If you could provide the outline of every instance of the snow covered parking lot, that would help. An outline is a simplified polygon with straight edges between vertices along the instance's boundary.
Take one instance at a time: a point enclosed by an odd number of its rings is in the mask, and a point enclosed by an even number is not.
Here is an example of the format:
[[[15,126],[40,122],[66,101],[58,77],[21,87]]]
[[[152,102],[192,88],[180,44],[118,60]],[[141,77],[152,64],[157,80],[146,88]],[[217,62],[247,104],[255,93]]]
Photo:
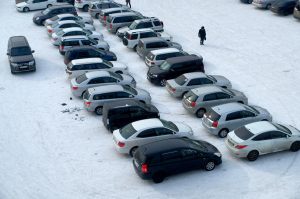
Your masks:
[[[4,1],[0,9],[1,22],[0,59],[1,65],[0,86],[0,199],[40,199],[139,198],[299,198],[300,170],[299,152],[295,153],[287,151],[261,156],[254,162],[234,157],[226,148],[224,140],[210,134],[202,127],[201,120],[185,111],[179,99],[171,98],[165,88],[156,87],[147,81],[146,74],[148,68],[135,52],[126,48],[118,37],[110,33],[95,19],[95,29],[103,34],[119,61],[126,63],[129,67],[129,73],[137,80],[137,88],[145,89],[150,92],[153,104],[160,110],[162,119],[183,122],[191,126],[195,133],[196,138],[203,139],[215,145],[223,154],[223,164],[217,167],[213,171],[197,170],[167,177],[163,184],[155,184],[151,181],[143,181],[136,174],[132,165],[132,157],[117,153],[112,142],[112,134],[105,130],[100,117],[83,109],[82,99],[72,96],[64,68],[63,57],[58,53],[58,48],[52,45],[44,27],[35,25],[32,21],[32,17],[37,11],[26,13],[20,13],[16,10],[14,1]],[[266,108],[273,116],[275,122],[290,124],[300,129],[299,116],[300,79],[299,62],[299,44],[300,21],[295,19],[290,15],[286,17],[242,3],[238,0],[218,0],[213,2],[209,0],[193,1],[155,0],[151,1],[139,0],[131,0],[132,8],[146,16],[155,16],[163,21],[165,31],[173,36],[173,41],[181,44],[184,50],[197,52],[203,56],[206,73],[225,76],[232,82],[233,88],[244,92],[249,99],[249,103]],[[31,73],[11,75],[6,53],[7,42],[10,36],[25,35],[34,51],[38,71]],[[203,24],[206,28],[207,38],[204,46],[199,46],[198,30]],[[79,11],[82,17],[90,14]],[[120,4],[126,1],[117,0]]]

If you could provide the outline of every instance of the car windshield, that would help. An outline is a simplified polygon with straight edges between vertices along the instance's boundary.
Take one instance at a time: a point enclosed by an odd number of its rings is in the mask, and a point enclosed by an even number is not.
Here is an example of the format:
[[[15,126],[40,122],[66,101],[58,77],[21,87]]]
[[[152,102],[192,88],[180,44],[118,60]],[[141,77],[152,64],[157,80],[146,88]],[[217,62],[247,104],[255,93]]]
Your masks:
[[[184,51],[179,51],[184,55],[190,55],[188,53]]]
[[[95,48],[96,51],[101,53],[102,55],[106,55],[105,51],[104,50],[96,49]],[[112,67],[113,65],[109,62]],[[105,62],[107,60],[102,60]]]
[[[76,81],[76,83],[80,84],[88,79],[86,75],[87,74],[84,74],[79,76],[75,79]]]
[[[42,14],[47,15],[51,10],[48,8],[43,11],[42,10]]]
[[[165,60],[161,66],[159,66],[162,70],[167,71],[170,69],[171,65],[166,61]]]
[[[84,19],[80,16],[74,16],[79,19]]]
[[[190,91],[184,96],[191,102],[195,102],[198,98],[198,97],[194,92]]]
[[[55,16],[49,19],[52,21],[55,21],[59,19],[59,17],[57,16]]]
[[[110,75],[111,76],[118,79],[119,80],[123,80],[123,77],[119,74],[112,72],[108,71],[108,72]]]
[[[89,30],[82,30],[89,35],[91,35],[93,33]]]
[[[27,55],[31,55],[31,51],[29,47],[19,47],[17,48],[12,48],[11,51],[11,56],[20,56]]]
[[[124,139],[128,139],[128,138],[137,132],[132,125],[133,124],[129,124],[127,125],[119,130],[119,131],[121,135]]]
[[[190,147],[201,151],[205,152],[207,151],[205,146],[200,142],[196,140],[193,140],[186,138],[183,139],[188,142]]]
[[[75,23],[81,26],[85,27],[84,23],[76,22],[75,20]]]
[[[251,106],[247,105],[242,105],[248,110],[254,112],[257,114],[261,114],[260,113],[258,110]]]
[[[150,109],[147,105],[141,102],[137,101],[140,106],[145,109],[149,111]]]
[[[282,131],[288,134],[292,134],[292,132],[286,127],[282,125],[273,123],[274,126],[280,131]]]
[[[58,26],[59,25],[58,21],[56,24],[55,22],[52,26],[51,24],[51,28],[54,28]]]
[[[111,67],[113,67],[113,64],[109,61],[102,59],[103,63],[108,66]]]
[[[247,140],[253,136],[255,135],[247,129],[246,126],[243,126],[239,128],[235,130],[234,129],[234,134],[238,137],[243,140]]]
[[[59,36],[63,35],[65,32],[63,30],[59,30],[61,31],[56,32],[56,35]]]
[[[208,78],[215,82],[217,82],[217,81],[213,76],[209,75],[207,75]]]
[[[95,40],[89,37],[88,36],[88,40],[92,42],[93,44],[97,44],[98,42]]]
[[[221,116],[217,113],[211,108],[207,111],[206,116],[206,117],[213,121],[214,122],[218,122],[218,120],[219,120]]]
[[[173,122],[164,120],[162,119],[159,120],[162,122],[162,123],[164,127],[171,129],[174,131],[178,132],[180,130],[178,128]]]
[[[182,75],[173,80],[177,83],[177,84],[181,86],[185,84],[188,80],[184,75]]]
[[[221,88],[221,90],[230,95],[235,96],[235,94],[231,91],[227,89],[223,88]]]
[[[137,22],[136,24],[135,20],[132,24],[131,22],[131,26],[130,24],[129,29],[133,30],[134,29],[135,29],[138,24]]]
[[[125,91],[126,91],[135,95],[137,95],[138,94],[136,90],[128,86],[122,86],[124,90]]]

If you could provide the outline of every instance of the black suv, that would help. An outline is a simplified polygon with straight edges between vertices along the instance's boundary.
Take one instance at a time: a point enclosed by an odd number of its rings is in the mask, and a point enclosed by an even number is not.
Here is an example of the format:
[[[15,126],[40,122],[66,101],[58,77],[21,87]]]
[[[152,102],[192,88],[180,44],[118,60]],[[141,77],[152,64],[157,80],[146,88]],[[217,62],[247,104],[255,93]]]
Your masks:
[[[202,61],[198,56],[192,55],[187,55],[189,56],[184,56],[169,58],[165,60],[162,65],[149,68],[147,75],[147,78],[151,83],[162,86],[165,86],[166,82],[166,80],[173,79],[174,79],[181,75],[185,73],[194,72],[198,71],[199,72],[205,72],[204,67],[204,65]]]
[[[221,154],[217,148],[211,144],[207,142],[200,140],[193,140],[186,138],[181,138],[177,139],[169,139],[161,141],[154,142],[149,144],[143,145],[138,148],[134,154],[133,165],[134,168],[139,177],[145,180],[153,179],[154,183],[159,183],[163,181],[166,176],[173,174],[195,169],[203,168],[209,171],[213,170],[216,165],[220,165],[222,163]]]
[[[79,46],[75,47],[72,47],[67,49],[65,55],[64,62],[66,65],[70,62],[75,59],[92,58],[99,58],[104,59],[108,61],[116,61],[117,59],[116,55],[112,52],[110,51],[106,51],[98,49],[92,46]]]
[[[57,15],[61,14],[65,14],[67,13],[77,15],[77,12],[74,6],[72,5],[61,5],[59,6],[52,6],[40,12],[36,13],[33,17],[33,22],[38,25],[43,25],[45,24],[45,20],[49,19]]]
[[[151,105],[145,105],[145,104],[135,100],[124,100],[120,101],[105,103],[103,107],[103,114],[102,119],[103,123],[107,130],[109,130],[112,132],[117,129],[121,128],[126,125],[133,122],[144,119],[151,118],[160,118],[159,112],[157,108],[155,106]]]
[[[34,52],[29,45],[28,41],[27,41],[26,37],[22,36],[14,36],[16,37],[11,37],[8,41],[8,46],[7,53],[10,64],[11,72],[13,74],[17,72],[30,71],[36,71],[36,67],[35,60],[32,54]]]

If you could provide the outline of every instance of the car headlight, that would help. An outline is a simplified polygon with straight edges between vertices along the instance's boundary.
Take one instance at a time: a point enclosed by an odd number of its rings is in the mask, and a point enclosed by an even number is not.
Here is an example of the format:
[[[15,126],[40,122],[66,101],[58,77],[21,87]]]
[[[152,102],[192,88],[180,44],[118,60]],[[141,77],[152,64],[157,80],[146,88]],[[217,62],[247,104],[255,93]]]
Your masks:
[[[38,18],[37,16],[35,20],[39,20],[39,16]]]
[[[216,156],[221,157],[223,155],[219,152],[217,152],[213,154]]]
[[[10,64],[14,67],[18,67],[18,64],[16,63],[12,63]]]
[[[158,77],[158,75],[156,74],[152,74],[153,77]]]
[[[194,135],[193,131],[189,131],[190,136],[191,135]]]
[[[31,65],[34,65],[34,61],[31,61],[27,64]]]
[[[115,57],[114,55],[113,59],[117,59],[116,55]]]

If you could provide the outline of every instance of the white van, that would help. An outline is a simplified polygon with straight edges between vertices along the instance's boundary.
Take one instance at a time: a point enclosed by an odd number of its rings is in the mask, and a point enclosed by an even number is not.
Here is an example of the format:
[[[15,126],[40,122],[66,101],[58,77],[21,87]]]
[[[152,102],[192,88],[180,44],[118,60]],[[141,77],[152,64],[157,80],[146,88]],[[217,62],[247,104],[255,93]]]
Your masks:
[[[27,1],[16,4],[16,9],[21,12],[28,12],[32,10],[36,10],[50,8],[48,7],[59,5],[68,5],[67,0],[27,0]]]

